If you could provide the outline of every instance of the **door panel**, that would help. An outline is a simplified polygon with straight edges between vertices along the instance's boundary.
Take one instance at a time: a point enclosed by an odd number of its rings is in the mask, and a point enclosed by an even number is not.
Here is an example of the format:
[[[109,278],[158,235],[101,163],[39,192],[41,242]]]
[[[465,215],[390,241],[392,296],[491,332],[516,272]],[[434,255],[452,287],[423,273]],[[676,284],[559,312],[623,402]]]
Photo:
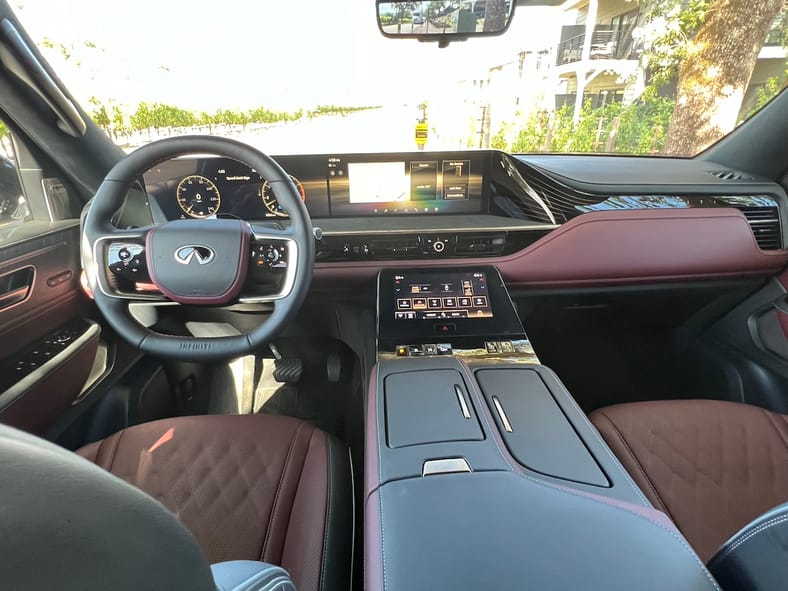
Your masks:
[[[772,279],[759,290],[744,300],[722,317],[698,339],[696,348],[688,351],[688,355],[699,362],[697,370],[693,374],[697,382],[692,389],[700,397],[725,398],[764,407],[777,412],[788,413],[788,344],[786,316],[786,289],[779,279]]]
[[[0,248],[0,421],[39,434],[45,432],[77,399],[93,367],[99,344],[100,326],[94,322],[80,318],[85,310],[86,301],[79,288],[79,227],[76,221],[46,225],[47,231]]]

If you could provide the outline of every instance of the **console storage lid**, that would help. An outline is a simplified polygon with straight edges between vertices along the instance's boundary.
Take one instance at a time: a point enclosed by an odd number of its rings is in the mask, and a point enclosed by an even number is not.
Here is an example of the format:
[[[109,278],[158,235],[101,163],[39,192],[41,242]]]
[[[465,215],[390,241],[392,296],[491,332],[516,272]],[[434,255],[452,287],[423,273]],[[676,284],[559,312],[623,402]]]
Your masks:
[[[522,465],[542,474],[576,482],[605,487],[610,485],[609,481],[537,372],[528,368],[479,369],[475,375],[506,445],[513,457]]]
[[[495,471],[418,477],[386,483],[369,497],[366,508],[367,524],[366,591],[388,590],[435,591],[549,589],[553,591],[601,590],[640,591],[720,591],[702,563],[665,517],[655,510],[638,507],[552,485],[509,472]]]
[[[482,440],[483,435],[473,408],[468,398],[467,389],[460,373],[452,369],[435,369],[390,374],[385,379],[385,404],[387,443],[393,448],[440,442]]]

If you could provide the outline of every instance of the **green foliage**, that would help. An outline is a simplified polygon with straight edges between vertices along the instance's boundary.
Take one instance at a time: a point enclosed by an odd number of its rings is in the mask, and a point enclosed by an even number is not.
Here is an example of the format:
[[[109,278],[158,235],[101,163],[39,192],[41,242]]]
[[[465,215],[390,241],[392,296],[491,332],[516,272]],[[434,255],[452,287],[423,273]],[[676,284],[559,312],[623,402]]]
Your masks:
[[[616,102],[594,109],[589,101],[584,102],[579,122],[575,125],[573,121],[573,109],[568,104],[553,112],[543,111],[536,112],[521,120],[507,123],[491,139],[491,147],[517,153],[526,152],[612,152],[634,154],[658,153],[662,148],[674,105],[672,100],[648,94],[643,100],[628,106]]]
[[[1,121],[0,122],[0,138],[3,138],[9,135],[9,130],[5,123]]]
[[[749,118],[762,108],[773,98],[780,93],[783,87],[783,83],[780,77],[775,76],[767,79],[763,86],[758,89],[754,105],[742,119]]]
[[[658,86],[671,82],[677,77],[679,64],[686,56],[690,41],[704,22],[712,0],[652,0],[647,3],[642,23],[634,33],[637,40],[643,48],[642,58],[643,64],[650,73],[652,83]]]
[[[114,135],[125,135],[132,131],[144,131],[201,126],[210,128],[217,125],[238,126],[245,127],[250,124],[270,124],[297,121],[306,116],[312,118],[329,115],[345,115],[355,112],[380,107],[345,107],[330,105],[317,107],[307,113],[302,109],[290,112],[273,110],[261,107],[245,111],[228,109],[220,109],[213,113],[195,112],[167,104],[142,102],[137,105],[136,109],[127,116],[118,104],[111,100],[106,105],[94,96],[89,101],[91,108],[90,115],[98,125]]]
[[[94,96],[89,99],[88,103],[94,107],[90,114],[95,123],[106,130],[110,124],[110,118],[106,108],[95,96]]]
[[[345,116],[355,112],[380,108],[380,106],[348,107],[329,105],[320,105],[313,110],[310,110],[307,115],[311,119],[319,116],[332,115],[340,115]]]

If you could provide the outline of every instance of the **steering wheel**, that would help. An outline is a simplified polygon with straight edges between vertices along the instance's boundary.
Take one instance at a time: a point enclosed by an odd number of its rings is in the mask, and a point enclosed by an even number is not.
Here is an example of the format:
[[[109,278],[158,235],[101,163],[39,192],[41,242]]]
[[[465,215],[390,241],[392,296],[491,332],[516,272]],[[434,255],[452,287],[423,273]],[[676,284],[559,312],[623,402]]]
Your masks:
[[[117,333],[143,352],[169,359],[199,362],[213,362],[249,354],[269,341],[299,309],[309,289],[314,265],[315,245],[310,217],[299,193],[288,175],[273,159],[248,145],[229,139],[207,136],[183,136],[154,142],[139,148],[121,160],[110,170],[89,206],[83,221],[81,248],[88,282],[99,310]],[[194,153],[209,153],[243,162],[268,181],[275,196],[290,216],[290,224],[284,230],[236,219],[196,219],[180,220],[129,230],[118,229],[112,223],[112,217],[122,205],[130,187],[143,172],[166,160]],[[264,322],[248,333],[223,337],[196,337],[165,335],[142,326],[131,315],[128,305],[135,302],[206,306],[220,306],[235,303],[274,303],[273,310]],[[130,273],[147,272],[155,293],[121,288],[117,272],[124,269]],[[271,270],[264,263],[264,249],[276,248],[287,268]],[[254,262],[252,286],[246,281],[251,258]],[[267,292],[258,288],[261,282],[272,286]]]

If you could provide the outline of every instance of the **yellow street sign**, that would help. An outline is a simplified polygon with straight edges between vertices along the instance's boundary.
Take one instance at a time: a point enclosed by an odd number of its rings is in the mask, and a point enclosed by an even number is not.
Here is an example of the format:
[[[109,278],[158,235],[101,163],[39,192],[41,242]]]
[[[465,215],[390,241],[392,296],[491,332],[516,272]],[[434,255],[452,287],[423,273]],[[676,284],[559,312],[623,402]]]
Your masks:
[[[417,146],[423,146],[427,143],[428,135],[428,123],[417,123],[415,129],[415,139]]]

